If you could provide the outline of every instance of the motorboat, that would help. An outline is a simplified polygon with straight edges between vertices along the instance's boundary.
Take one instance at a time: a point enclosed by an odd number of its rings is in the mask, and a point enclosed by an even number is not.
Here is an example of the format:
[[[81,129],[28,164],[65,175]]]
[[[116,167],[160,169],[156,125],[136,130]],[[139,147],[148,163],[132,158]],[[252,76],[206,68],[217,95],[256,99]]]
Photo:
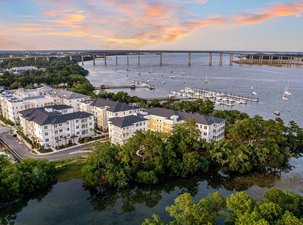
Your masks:
[[[288,100],[287,96],[283,95],[282,98],[284,101],[288,101]]]
[[[293,95],[292,94],[289,90],[288,87],[285,87],[284,91],[284,95],[289,96]]]
[[[256,90],[255,92],[254,90],[251,94],[255,96],[257,96]]]
[[[165,84],[165,81],[162,81],[162,84]]]
[[[277,117],[278,116],[280,115],[280,111],[276,110],[278,111],[274,111],[274,113]]]

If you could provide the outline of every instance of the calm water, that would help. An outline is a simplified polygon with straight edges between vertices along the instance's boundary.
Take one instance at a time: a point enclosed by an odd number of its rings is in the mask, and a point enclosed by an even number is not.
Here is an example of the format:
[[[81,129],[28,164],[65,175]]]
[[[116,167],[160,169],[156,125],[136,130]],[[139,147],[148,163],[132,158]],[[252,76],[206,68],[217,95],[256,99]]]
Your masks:
[[[303,158],[292,159],[291,163],[294,167],[292,171],[287,172],[267,174],[253,174],[248,176],[229,178],[215,174],[206,178],[200,177],[194,177],[190,179],[163,183],[159,186],[143,187],[136,187],[118,192],[103,192],[100,190],[85,188],[81,180],[76,179],[66,182],[60,182],[53,186],[52,190],[33,199],[22,202],[10,208],[0,210],[0,224],[45,225],[82,225],[86,224],[97,225],[141,224],[145,217],[149,217],[154,213],[159,214],[165,221],[169,221],[169,216],[165,210],[165,206],[173,203],[174,199],[182,193],[189,192],[194,196],[195,200],[199,199],[214,191],[218,191],[226,195],[236,191],[242,191],[244,190],[260,199],[265,191],[271,187],[277,187],[286,190],[290,190],[303,195]],[[221,220],[218,224],[222,224]]]
[[[153,55],[141,56],[141,65],[137,66],[137,56],[130,56],[130,66],[126,65],[126,56],[118,56],[118,66],[115,65],[115,57],[108,57],[107,61],[108,65],[104,67],[104,61],[101,59],[96,60],[96,66],[93,66],[92,61],[85,63],[84,67],[90,71],[88,78],[93,84],[97,86],[101,84],[120,85],[128,84],[132,81],[145,81],[149,80],[151,84],[156,86],[156,91],[151,91],[143,89],[138,89],[134,91],[126,90],[132,95],[136,95],[142,97],[156,97],[167,96],[170,91],[183,89],[186,87],[193,87],[206,88],[212,90],[228,92],[244,96],[251,96],[251,87],[254,87],[258,95],[260,102],[246,105],[240,105],[233,107],[251,115],[258,114],[266,118],[274,118],[273,112],[277,110],[281,111],[281,118],[286,121],[294,120],[303,127],[303,68],[282,68],[263,66],[237,65],[229,66],[229,57],[224,58],[224,66],[219,66],[219,59],[215,55],[213,61],[213,66],[208,66],[208,56],[199,54],[192,55],[192,66],[187,66],[187,54],[166,54],[164,57],[164,66],[159,66],[159,56]],[[292,93],[288,101],[283,101],[282,96],[285,86],[288,86]],[[207,75],[208,80],[208,84],[203,83]],[[176,76],[176,79],[170,79],[172,75]],[[165,84],[161,83],[165,80]]]
[[[214,191],[218,191],[226,195],[236,191],[245,191],[260,199],[265,191],[271,187],[275,187],[296,192],[303,195],[303,157],[289,161],[293,168],[286,172],[267,174],[253,174],[243,177],[227,177],[217,174],[206,177],[194,177],[190,179],[162,183],[158,186],[144,187],[135,187],[118,192],[106,192],[99,190],[86,188],[81,180],[76,179],[65,182],[58,182],[49,192],[15,205],[9,208],[0,210],[0,224],[45,225],[79,225],[90,224],[94,225],[139,224],[147,217],[151,217],[153,213],[159,214],[166,222],[170,219],[164,207],[171,204],[178,195],[184,192],[190,192],[196,200]],[[115,85],[126,84],[133,80],[146,81],[148,80],[158,88],[154,91],[138,90],[129,93],[143,97],[164,96],[168,95],[169,91],[182,89],[187,86],[192,87],[201,87],[220,91],[224,91],[246,96],[250,95],[250,87],[254,86],[261,101],[257,104],[250,104],[246,106],[240,106],[235,108],[253,115],[259,114],[267,118],[273,118],[273,111],[280,110],[282,119],[288,120],[294,120],[303,126],[303,74],[302,69],[294,68],[277,68],[253,66],[217,66],[219,58],[214,58],[214,66],[208,67],[208,58],[204,56],[194,55],[192,60],[194,64],[188,68],[186,55],[164,55],[164,66],[158,66],[159,60],[157,56],[141,56],[141,66],[135,66],[137,57],[131,57],[131,65],[127,72],[126,57],[120,56],[118,66],[114,65],[115,61],[114,57],[108,59],[108,66],[104,66],[101,59],[97,61],[97,66],[93,66],[91,62],[85,62],[85,68],[90,71],[89,79],[94,85],[107,84]],[[284,87],[289,84],[292,95],[287,102],[283,102],[281,98]],[[203,82],[207,74],[209,82],[206,86]],[[172,69],[175,80],[170,79]],[[163,86],[162,81],[167,81]]]

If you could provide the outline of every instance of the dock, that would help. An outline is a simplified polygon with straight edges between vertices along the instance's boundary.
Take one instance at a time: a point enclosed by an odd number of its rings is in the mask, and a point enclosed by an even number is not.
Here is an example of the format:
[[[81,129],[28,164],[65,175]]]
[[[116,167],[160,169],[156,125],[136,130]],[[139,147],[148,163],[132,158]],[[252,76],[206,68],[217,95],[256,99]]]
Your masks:
[[[128,85],[108,85],[104,84],[99,86],[100,87],[94,87],[95,90],[99,90],[114,89],[131,89],[133,90],[139,88],[145,88],[150,90],[154,90],[155,88],[155,87],[147,83],[138,82],[134,82]]]

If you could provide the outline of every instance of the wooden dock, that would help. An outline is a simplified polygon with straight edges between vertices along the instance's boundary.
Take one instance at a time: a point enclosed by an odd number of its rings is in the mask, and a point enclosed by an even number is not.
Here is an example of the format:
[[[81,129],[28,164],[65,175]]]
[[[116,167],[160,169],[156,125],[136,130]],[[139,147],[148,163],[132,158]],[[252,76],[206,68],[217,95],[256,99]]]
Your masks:
[[[129,84],[131,85],[101,85],[98,87],[94,87],[95,90],[99,90],[114,89],[131,89],[133,90],[139,88],[146,88],[154,91],[155,87],[147,84],[145,85]]]

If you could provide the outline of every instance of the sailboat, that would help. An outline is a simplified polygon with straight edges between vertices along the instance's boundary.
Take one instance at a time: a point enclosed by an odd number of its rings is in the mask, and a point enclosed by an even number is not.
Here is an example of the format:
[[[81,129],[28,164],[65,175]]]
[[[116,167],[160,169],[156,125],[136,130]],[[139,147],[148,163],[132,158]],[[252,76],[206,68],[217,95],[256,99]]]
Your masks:
[[[287,96],[283,95],[282,98],[283,100],[288,101],[288,100]]]
[[[206,77],[204,83],[207,84],[208,83],[208,79],[206,74]]]
[[[287,87],[285,87],[284,92],[284,94],[288,96],[292,95],[292,94]]]

